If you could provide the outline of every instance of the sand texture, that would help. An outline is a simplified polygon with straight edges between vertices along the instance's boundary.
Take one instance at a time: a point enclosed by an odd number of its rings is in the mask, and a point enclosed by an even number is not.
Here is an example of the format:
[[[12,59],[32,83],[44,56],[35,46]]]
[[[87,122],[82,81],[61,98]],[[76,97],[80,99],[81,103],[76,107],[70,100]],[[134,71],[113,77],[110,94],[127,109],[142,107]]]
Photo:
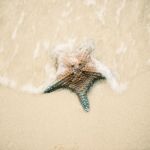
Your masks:
[[[0,150],[150,150],[150,0],[29,0],[1,0],[0,3]],[[115,91],[107,82],[97,82],[90,91],[88,95],[90,103],[90,112],[84,112],[76,95],[68,90],[59,90],[49,94],[41,94],[42,89],[56,78],[56,59],[59,55],[63,55],[65,50],[68,54],[78,49],[80,44],[84,47],[92,47],[94,57],[105,64],[115,76],[120,87]]]

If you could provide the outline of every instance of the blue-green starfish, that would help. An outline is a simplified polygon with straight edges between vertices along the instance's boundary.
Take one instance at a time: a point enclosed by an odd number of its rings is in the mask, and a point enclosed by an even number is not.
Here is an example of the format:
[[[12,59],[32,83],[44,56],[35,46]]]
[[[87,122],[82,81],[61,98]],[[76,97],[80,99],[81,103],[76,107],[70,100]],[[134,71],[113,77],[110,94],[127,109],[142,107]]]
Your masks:
[[[57,81],[52,85],[48,86],[44,91],[44,93],[49,93],[61,88],[64,88],[69,89],[78,95],[80,102],[83,108],[86,112],[88,112],[90,108],[89,106],[89,102],[87,96],[87,94],[90,88],[94,83],[94,82],[98,80],[105,79],[105,78],[101,73],[97,72],[96,71],[95,67],[91,67],[90,62],[91,61],[90,56],[84,53],[85,54],[78,55],[77,58],[78,61],[74,63],[68,63],[70,62],[65,63],[67,67],[66,66],[66,71],[63,71],[65,72],[59,74],[58,77]]]

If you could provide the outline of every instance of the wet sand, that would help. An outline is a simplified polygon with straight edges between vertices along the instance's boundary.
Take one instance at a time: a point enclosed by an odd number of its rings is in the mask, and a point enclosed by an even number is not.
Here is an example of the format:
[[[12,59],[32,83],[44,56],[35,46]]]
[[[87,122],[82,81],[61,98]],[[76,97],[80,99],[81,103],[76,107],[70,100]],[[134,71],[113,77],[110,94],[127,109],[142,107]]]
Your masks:
[[[150,23],[148,18],[150,2],[145,0],[133,1],[124,0],[106,1],[85,0],[84,2],[79,1],[46,1],[33,1],[24,1],[14,0],[11,2],[2,0],[0,3],[1,20],[0,25],[1,32],[0,51],[0,150],[150,150],[150,76],[149,25]],[[68,90],[59,90],[49,94],[33,94],[37,87],[46,82],[48,83],[54,77],[55,71],[53,55],[50,53],[55,47],[61,43],[66,43],[67,47],[72,42],[79,43],[85,38],[92,38],[96,46],[94,54],[97,59],[103,61],[114,73],[120,83],[126,83],[126,90],[120,93],[112,90],[107,82],[97,82],[89,92],[90,112],[84,112],[76,95]]]
[[[1,149],[9,149],[14,150],[18,149],[27,150],[32,150],[34,149],[39,150],[43,149],[47,150],[56,149],[72,150],[89,149],[97,149],[116,150],[125,149],[132,150],[150,149],[150,121],[149,117],[150,113],[150,95],[149,91],[150,79],[149,80],[150,72],[137,77],[131,84],[127,91],[120,95],[116,94],[106,85],[102,85],[96,84],[89,95],[91,109],[89,113],[83,111],[76,96],[67,90],[59,91],[46,95],[32,95],[19,92],[6,88],[1,87],[0,98],[0,113],[1,117],[0,130],[0,137],[1,141],[0,143]]]

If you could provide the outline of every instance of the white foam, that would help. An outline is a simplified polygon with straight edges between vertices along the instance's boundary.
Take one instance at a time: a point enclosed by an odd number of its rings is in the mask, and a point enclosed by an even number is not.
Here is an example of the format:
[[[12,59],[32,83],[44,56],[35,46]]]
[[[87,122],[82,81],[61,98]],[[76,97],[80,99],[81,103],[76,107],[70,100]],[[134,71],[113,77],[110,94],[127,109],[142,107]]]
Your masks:
[[[16,81],[9,78],[8,77],[0,76],[0,84],[4,86],[12,88],[16,88],[17,84]]]
[[[97,16],[99,21],[104,25],[105,23],[104,16],[105,18],[106,7],[108,0],[105,0],[103,6],[101,6],[101,8],[97,11],[96,12],[96,16]]]
[[[52,53],[55,58],[59,58],[60,56],[64,56],[64,54],[65,54],[72,51],[75,44],[76,39],[69,39],[69,40],[63,43],[59,43],[61,44],[56,45],[52,51]]]
[[[46,74],[46,78],[45,83],[44,83],[39,86],[38,87],[33,85],[32,83],[28,83],[22,86],[20,89],[22,91],[34,94],[38,94],[43,92],[44,88],[46,87],[56,79],[56,73],[55,68],[50,65],[52,64],[47,63],[44,68]]]
[[[93,39],[88,38],[84,38],[82,42],[80,44],[79,51],[86,51],[90,53],[95,50],[95,44]]]
[[[127,87],[127,83],[118,83],[118,82],[115,76],[111,71],[109,68],[99,61],[92,57],[93,65],[96,66],[97,71],[100,72],[106,77],[109,84],[111,88],[119,93],[123,92]],[[95,48],[95,44],[92,41],[93,41],[92,39],[91,42],[89,42],[90,40],[85,40],[85,41],[81,43],[80,48],[81,49],[76,51],[79,52],[83,50],[92,52]],[[68,43],[66,44],[59,45],[55,48],[55,52],[59,52],[59,55],[57,55],[61,58],[65,57],[66,53],[64,53],[64,49],[67,47],[68,49],[68,47],[72,49],[73,45],[73,44]],[[63,73],[66,69],[66,68],[63,63],[63,59],[60,59],[58,68],[56,76],[57,75]],[[126,50],[126,48],[124,44],[122,44],[121,49],[120,47],[119,52],[122,51],[120,52],[125,52]],[[70,57],[68,57],[69,61],[71,61],[73,56],[75,55],[70,55]]]
[[[22,91],[31,93],[36,94],[42,93],[43,91],[44,85],[38,86],[40,87],[35,87],[32,83],[28,83],[24,85],[21,87],[21,89]]]
[[[25,13],[23,11],[20,16],[19,20],[15,27],[14,31],[13,31],[11,39],[12,37],[13,41],[16,37],[19,26],[21,25],[24,19]]]
[[[66,70],[66,68],[62,62],[58,65],[58,67],[56,75],[58,75],[63,74]]]
[[[35,59],[39,57],[40,55],[41,50],[46,50],[47,51],[49,47],[50,44],[48,40],[44,39],[45,40],[42,40],[36,43],[36,46],[34,50],[33,51],[33,58]]]
[[[75,42],[76,40],[75,39],[71,39],[69,40],[65,43],[60,44],[56,45],[54,49],[52,50],[52,54],[57,61],[57,64],[59,64],[63,63],[63,59],[68,57],[69,61],[75,63],[75,61],[76,61],[74,56],[79,53],[81,52],[85,52],[85,51],[89,53],[90,53],[95,49],[95,45],[94,40],[86,38],[84,38],[82,42],[81,42],[79,47],[76,47]],[[62,66],[59,68],[63,68]]]
[[[83,50],[87,51],[91,53],[95,48],[94,40],[90,39],[84,39],[81,43],[79,49],[76,50],[75,47],[75,43],[76,39],[71,39],[66,42],[62,43],[61,43],[55,46],[55,47],[53,50],[54,57],[58,58],[62,57],[62,58],[66,56],[66,54],[73,54],[70,52],[77,53],[75,52],[80,52]],[[66,70],[66,66],[63,64],[63,60],[58,63],[57,73],[54,67],[49,63],[46,64],[44,70],[45,68],[46,79],[44,84],[37,87],[35,86],[31,83],[27,83],[19,88],[20,90],[31,93],[41,93],[46,85],[51,83],[56,79],[57,75],[58,75],[62,73]],[[122,84],[117,82],[117,80],[109,68],[105,66],[105,65],[94,58],[92,57],[93,62],[94,66],[96,66],[98,72],[101,72],[106,78],[112,89],[120,93],[123,91],[127,88],[127,84]],[[5,77],[1,76],[3,77],[0,77],[0,84],[13,88],[16,88],[17,84],[15,81],[9,78]],[[41,44],[42,45],[47,49],[49,48],[49,42],[45,40],[43,41],[45,42],[38,42],[36,46],[36,48],[33,53],[33,58],[36,58],[40,56],[39,52],[40,48]],[[11,62],[13,58],[14,58],[18,50],[18,46],[17,46],[15,51],[10,59]],[[74,55],[71,56],[73,57],[68,57],[69,59],[69,61],[76,61]],[[121,48],[122,49],[118,51],[124,52],[126,50],[121,50],[124,49],[124,44],[122,44]]]
[[[36,47],[34,51],[33,52],[33,58],[35,59],[39,57],[40,45],[42,43],[38,42],[36,45]]]
[[[88,6],[95,5],[96,5],[96,0],[84,0],[84,4]]]
[[[45,50],[47,50],[48,49],[50,44],[48,40],[44,40],[42,44]]]
[[[47,78],[47,82],[50,82],[54,80],[55,78],[56,80],[56,71],[54,67],[52,67],[52,65],[48,63],[47,63],[44,68],[45,70],[45,71]]]
[[[68,17],[71,13],[73,9],[72,7],[68,9],[63,11],[62,16],[63,17]]]
[[[122,83],[118,83],[117,80],[109,68],[99,61],[93,58],[92,58],[94,65],[95,65],[98,72],[102,73],[102,76],[103,74],[106,78],[109,84],[112,89],[119,93],[122,93],[125,89],[126,91],[127,85],[127,83],[123,83],[122,85]]]
[[[98,11],[96,11],[96,15],[97,15],[99,21],[104,25],[105,24],[104,17],[104,13],[105,9],[103,8]]]
[[[121,12],[125,6],[126,0],[122,0],[121,3],[120,7],[117,9],[116,14],[116,23],[119,24],[119,20]]]
[[[120,46],[116,51],[117,55],[118,54],[124,53],[123,54],[126,52],[127,48],[127,47],[123,41]]]

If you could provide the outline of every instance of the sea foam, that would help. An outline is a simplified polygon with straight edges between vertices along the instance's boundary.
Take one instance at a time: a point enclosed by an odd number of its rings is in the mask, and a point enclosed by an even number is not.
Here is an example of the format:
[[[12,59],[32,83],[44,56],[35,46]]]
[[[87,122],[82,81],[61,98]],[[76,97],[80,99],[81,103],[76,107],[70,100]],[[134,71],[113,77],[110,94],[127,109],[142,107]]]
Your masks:
[[[16,88],[17,84],[15,80],[8,78],[9,77],[0,76],[0,84],[4,86],[12,88]]]
[[[51,57],[53,57],[55,62],[57,59],[58,67],[54,66],[49,62],[46,63],[44,67],[43,65],[43,70],[45,71],[45,75],[44,77],[40,79],[43,80],[42,84],[36,86],[31,82],[27,82],[30,80],[27,80],[24,84],[20,85],[19,82],[17,86],[17,81],[13,80],[10,78],[5,77],[1,76],[0,79],[0,84],[8,87],[23,91],[25,92],[37,94],[38,93],[42,93],[45,87],[55,82],[57,75],[64,71],[66,69],[63,63],[63,59],[66,55],[70,54],[69,60],[75,61],[74,60],[74,54],[77,54],[83,52],[88,52],[91,56],[94,66],[96,66],[97,71],[102,73],[106,78],[108,83],[113,90],[119,93],[123,92],[127,87],[127,83],[119,83],[117,79],[111,70],[104,64],[100,61],[94,58],[92,54],[92,53],[95,49],[95,45],[94,40],[90,39],[84,39],[80,44],[76,44],[77,42],[75,38],[74,39],[70,39],[67,41],[63,43],[60,43],[53,47],[50,52],[51,52]],[[46,48],[48,48],[49,47],[46,42]],[[32,57],[34,62],[34,58],[36,57]],[[33,56],[37,56],[35,52],[35,55]],[[38,55],[39,58],[41,56],[39,55]],[[41,83],[41,82],[42,81],[38,82]]]

